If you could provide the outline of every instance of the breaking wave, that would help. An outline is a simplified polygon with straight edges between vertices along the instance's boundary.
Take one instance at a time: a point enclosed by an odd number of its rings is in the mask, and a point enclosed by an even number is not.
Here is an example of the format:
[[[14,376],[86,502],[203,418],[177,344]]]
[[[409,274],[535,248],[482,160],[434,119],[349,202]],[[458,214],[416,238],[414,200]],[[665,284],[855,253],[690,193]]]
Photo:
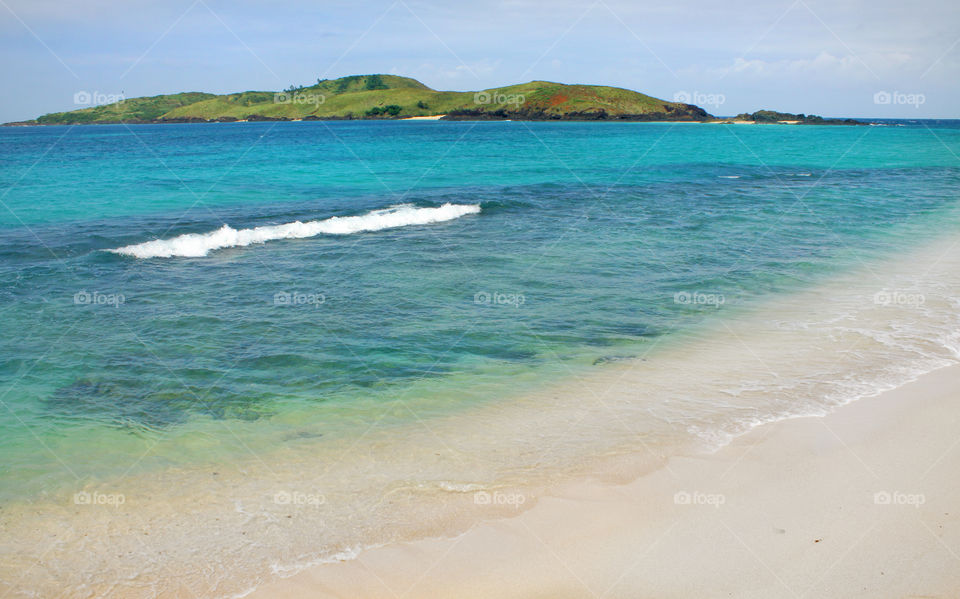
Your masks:
[[[480,213],[480,205],[462,205],[447,203],[437,207],[418,207],[408,203],[355,216],[338,217],[306,222],[295,222],[237,230],[226,224],[217,230],[206,233],[186,234],[164,240],[160,239],[108,250],[113,253],[139,258],[202,257],[215,250],[232,247],[241,247],[275,240],[307,238],[322,234],[342,235],[414,225],[422,225],[453,220],[465,215]]]

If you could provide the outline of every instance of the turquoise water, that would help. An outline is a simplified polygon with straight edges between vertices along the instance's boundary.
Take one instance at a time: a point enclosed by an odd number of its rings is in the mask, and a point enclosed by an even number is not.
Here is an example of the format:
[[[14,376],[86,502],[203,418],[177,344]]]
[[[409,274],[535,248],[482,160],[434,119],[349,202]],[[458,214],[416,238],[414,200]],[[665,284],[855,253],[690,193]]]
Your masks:
[[[626,357],[774,295],[798,290],[873,258],[903,250],[921,237],[948,231],[960,188],[960,126],[955,122],[894,123],[870,127],[805,127],[584,123],[313,122],[0,129],[0,400],[0,498],[28,496],[84,478],[205,461],[229,461],[252,437],[297,423],[311,423],[311,434],[347,437],[367,429],[392,399],[404,396],[411,408],[386,416],[397,423],[463,409]],[[264,243],[212,249],[203,255],[144,258],[107,251],[185,235],[317,221],[346,216],[363,217],[357,232],[300,237],[277,233]],[[403,204],[402,216],[448,204],[475,210],[433,222],[379,228],[376,211]],[[201,429],[205,441],[142,460],[157,440]]]

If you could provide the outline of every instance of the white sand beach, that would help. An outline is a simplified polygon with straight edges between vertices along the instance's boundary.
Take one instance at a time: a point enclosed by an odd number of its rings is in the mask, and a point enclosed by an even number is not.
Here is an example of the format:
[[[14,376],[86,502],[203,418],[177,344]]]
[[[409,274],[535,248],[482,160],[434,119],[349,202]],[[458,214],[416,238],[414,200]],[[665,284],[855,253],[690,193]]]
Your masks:
[[[552,597],[862,597],[866,598],[955,597],[960,586],[960,488],[955,474],[960,468],[960,367],[947,367],[894,390],[849,405],[828,416],[800,418],[759,427],[715,454],[671,458],[665,466],[625,486],[585,480],[559,488],[517,517],[483,522],[459,537],[392,545],[364,552],[354,560],[314,567],[290,578],[258,589],[251,598],[305,597]]]

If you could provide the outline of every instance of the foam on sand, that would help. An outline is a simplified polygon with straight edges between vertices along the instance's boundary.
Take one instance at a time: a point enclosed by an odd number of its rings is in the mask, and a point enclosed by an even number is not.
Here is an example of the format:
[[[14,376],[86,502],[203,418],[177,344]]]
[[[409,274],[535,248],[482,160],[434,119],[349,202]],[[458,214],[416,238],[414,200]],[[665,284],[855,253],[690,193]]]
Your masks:
[[[220,229],[206,233],[186,234],[169,239],[151,241],[108,250],[113,253],[139,258],[202,257],[214,250],[260,244],[274,240],[307,238],[322,234],[342,235],[414,225],[422,225],[453,220],[465,215],[480,213],[480,205],[462,205],[447,203],[437,207],[422,208],[407,203],[355,216],[337,217],[314,221],[289,223],[237,230],[225,224]]]

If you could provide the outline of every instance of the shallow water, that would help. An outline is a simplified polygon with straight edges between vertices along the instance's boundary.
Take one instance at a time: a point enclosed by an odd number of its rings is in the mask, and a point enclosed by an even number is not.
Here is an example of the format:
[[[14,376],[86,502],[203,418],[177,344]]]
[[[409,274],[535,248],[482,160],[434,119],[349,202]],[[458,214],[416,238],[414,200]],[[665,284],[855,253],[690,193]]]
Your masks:
[[[823,412],[956,360],[960,273],[955,256],[960,129],[951,123],[877,127],[746,127],[588,123],[439,123],[307,123],[18,129],[0,131],[5,212],[0,218],[0,394],[7,409],[0,415],[2,569],[17,572],[53,546],[57,558],[35,572],[30,589],[72,587],[101,594],[118,578],[132,595],[155,593],[171,566],[186,579],[227,594],[302,564],[389,540],[460,530],[478,514],[529,507],[539,486],[575,472],[637,473],[676,451],[711,449],[760,422]],[[406,216],[446,205],[480,207],[451,218],[354,227],[289,236],[289,223],[328,223],[400,205]],[[108,252],[192,234],[207,241],[226,224],[235,232],[271,227],[251,242],[202,244],[203,252]],[[217,580],[204,575],[219,564],[242,566]],[[476,493],[504,493],[490,505],[478,504]]]

